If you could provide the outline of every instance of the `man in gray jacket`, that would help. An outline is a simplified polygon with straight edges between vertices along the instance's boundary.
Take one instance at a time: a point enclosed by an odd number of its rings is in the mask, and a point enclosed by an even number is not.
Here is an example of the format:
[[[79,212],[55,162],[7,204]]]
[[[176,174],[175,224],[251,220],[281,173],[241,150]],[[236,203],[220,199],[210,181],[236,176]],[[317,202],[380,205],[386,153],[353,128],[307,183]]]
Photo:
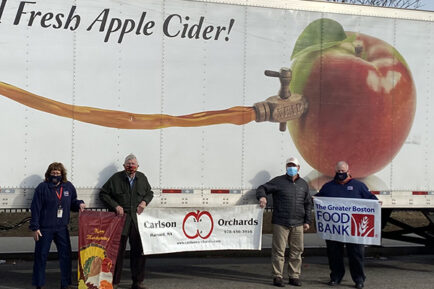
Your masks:
[[[312,199],[309,193],[309,188],[307,182],[298,175],[300,167],[299,161],[296,158],[292,157],[286,161],[286,174],[276,177],[270,181],[258,187],[256,195],[260,205],[263,209],[267,203],[266,195],[272,194],[273,202],[273,209],[272,220],[273,228],[272,251],[272,261],[273,283],[275,286],[284,287],[283,278],[283,273],[286,245],[289,244],[289,260],[288,264],[289,282],[290,285],[301,286],[300,278],[302,262],[301,255],[304,249],[303,232],[309,229],[309,225],[311,221]]]

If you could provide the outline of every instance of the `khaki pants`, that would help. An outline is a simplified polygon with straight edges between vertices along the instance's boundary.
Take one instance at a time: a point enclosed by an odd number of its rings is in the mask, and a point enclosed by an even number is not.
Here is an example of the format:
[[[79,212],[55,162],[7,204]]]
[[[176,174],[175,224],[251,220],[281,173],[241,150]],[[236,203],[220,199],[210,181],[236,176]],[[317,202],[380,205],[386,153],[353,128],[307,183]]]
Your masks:
[[[282,277],[285,259],[285,251],[287,243],[289,247],[288,272],[289,278],[300,278],[302,262],[301,256],[304,250],[303,229],[303,225],[288,228],[284,226],[273,224],[272,251],[272,270],[273,278],[278,277]]]

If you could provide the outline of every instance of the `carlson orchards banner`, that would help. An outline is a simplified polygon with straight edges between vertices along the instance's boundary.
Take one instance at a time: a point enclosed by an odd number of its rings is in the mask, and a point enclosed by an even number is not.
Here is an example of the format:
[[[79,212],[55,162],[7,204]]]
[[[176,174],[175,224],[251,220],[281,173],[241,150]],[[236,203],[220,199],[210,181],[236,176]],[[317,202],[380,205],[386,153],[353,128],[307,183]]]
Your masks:
[[[314,202],[317,232],[324,240],[332,240],[345,242],[372,245],[381,245],[381,210],[380,203],[376,200],[370,200],[347,198],[315,197]]]
[[[145,255],[152,254],[191,251],[199,251],[233,249],[238,250],[243,249],[260,250],[261,246],[263,211],[258,205],[245,205],[241,206],[212,208],[147,208],[138,218],[139,229],[142,241],[143,249]]]
[[[78,264],[78,273],[79,289],[112,289],[112,280],[123,227],[125,220],[125,216],[118,216],[114,213],[110,212],[83,211],[79,217],[79,241]]]

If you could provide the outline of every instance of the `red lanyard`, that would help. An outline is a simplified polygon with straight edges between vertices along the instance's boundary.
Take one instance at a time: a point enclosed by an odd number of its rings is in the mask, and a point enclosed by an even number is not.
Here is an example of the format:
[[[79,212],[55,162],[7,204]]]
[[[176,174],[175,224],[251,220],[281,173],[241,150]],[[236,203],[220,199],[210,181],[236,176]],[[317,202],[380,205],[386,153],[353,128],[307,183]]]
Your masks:
[[[63,187],[60,188],[60,193],[56,190],[55,189],[56,193],[56,194],[58,198],[60,202],[61,200],[63,191]]]

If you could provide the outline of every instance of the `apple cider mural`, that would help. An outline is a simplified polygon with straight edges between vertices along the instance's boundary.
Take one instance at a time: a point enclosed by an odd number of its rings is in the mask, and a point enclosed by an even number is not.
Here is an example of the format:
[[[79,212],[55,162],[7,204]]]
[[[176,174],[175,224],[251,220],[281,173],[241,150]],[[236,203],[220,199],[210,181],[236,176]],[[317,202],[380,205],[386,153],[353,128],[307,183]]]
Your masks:
[[[0,93],[13,100],[38,110],[84,122],[108,127],[124,129],[157,129],[171,127],[192,127],[213,125],[226,123],[240,125],[255,121],[266,121],[279,122],[281,131],[285,130],[286,121],[293,140],[302,157],[314,168],[325,175],[333,176],[333,164],[342,159],[346,160],[351,164],[352,174],[356,177],[366,177],[378,171],[387,165],[398,152],[408,135],[413,121],[416,105],[416,95],[411,73],[403,57],[389,44],[379,39],[359,33],[346,32],[340,24],[334,20],[322,18],[314,21],[306,27],[297,40],[291,58],[293,60],[291,70],[284,68],[279,72],[265,71],[267,76],[280,78],[281,88],[278,95],[249,107],[238,106],[223,110],[207,111],[180,116],[174,116],[163,114],[140,114],[67,104],[37,95],[5,83],[0,83]]]

